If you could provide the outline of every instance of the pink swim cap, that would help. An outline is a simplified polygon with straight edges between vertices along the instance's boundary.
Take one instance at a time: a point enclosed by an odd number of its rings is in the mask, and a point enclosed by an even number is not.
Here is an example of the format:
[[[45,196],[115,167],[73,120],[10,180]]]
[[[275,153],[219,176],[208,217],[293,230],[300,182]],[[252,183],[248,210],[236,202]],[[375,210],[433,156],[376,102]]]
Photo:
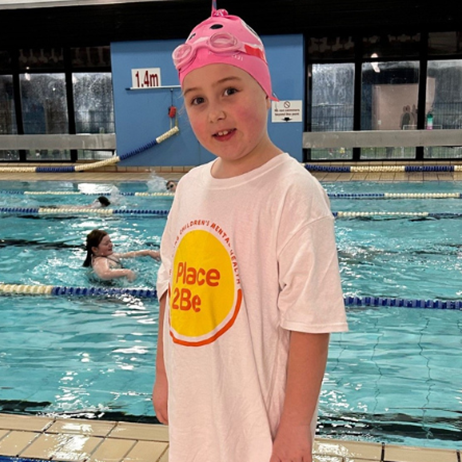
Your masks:
[[[238,16],[229,15],[227,11],[223,9],[217,10],[213,7],[211,17],[202,22],[193,29],[185,43],[176,48],[173,53],[173,60],[179,75],[181,85],[186,75],[194,70],[210,64],[228,64],[240,68],[252,76],[260,85],[271,100],[278,101],[273,95],[270,75],[263,44],[257,34]]]

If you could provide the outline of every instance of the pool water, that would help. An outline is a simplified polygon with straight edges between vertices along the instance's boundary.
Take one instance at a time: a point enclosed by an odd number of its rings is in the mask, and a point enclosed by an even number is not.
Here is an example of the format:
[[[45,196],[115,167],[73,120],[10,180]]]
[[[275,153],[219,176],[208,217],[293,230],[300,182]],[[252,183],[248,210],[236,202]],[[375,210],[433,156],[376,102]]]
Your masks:
[[[155,420],[150,397],[154,376],[158,305],[155,300],[128,296],[110,298],[3,295],[0,299],[0,308],[3,317],[0,326],[0,412],[27,412],[110,419]],[[445,448],[461,448],[460,435],[462,428],[462,392],[459,378],[462,367],[462,313],[457,311],[372,307],[348,309],[350,332],[332,335],[328,366],[320,400],[320,435],[341,438]],[[462,219],[395,218],[336,219],[336,232],[344,295],[462,300],[460,237],[462,233]],[[22,216],[3,213],[0,217],[0,283],[85,286],[93,285],[82,265],[85,255],[83,244],[87,233],[94,228],[102,228],[110,233],[117,251],[158,248],[165,223],[165,217],[139,216]],[[169,210],[171,197],[122,196],[121,192],[152,191],[157,186],[129,183],[112,185],[41,182],[36,184],[0,182],[0,190],[83,191],[90,194],[112,191],[110,198],[117,207]],[[332,210],[457,211],[462,207],[462,199],[356,200],[332,199]],[[384,184],[356,183],[324,184],[328,192],[462,192],[462,183],[408,183]],[[30,196],[0,193],[0,206],[30,207],[43,205],[86,204],[95,198],[88,196]],[[134,283],[115,282],[117,286],[154,288],[158,263],[148,257],[126,261],[139,276]]]

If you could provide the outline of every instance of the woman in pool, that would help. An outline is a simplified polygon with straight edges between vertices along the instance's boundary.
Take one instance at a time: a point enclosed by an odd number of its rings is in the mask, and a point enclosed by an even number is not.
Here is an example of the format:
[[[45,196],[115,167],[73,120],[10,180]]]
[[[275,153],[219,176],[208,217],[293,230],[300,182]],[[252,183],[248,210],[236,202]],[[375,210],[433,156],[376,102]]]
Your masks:
[[[91,267],[96,275],[103,280],[113,280],[111,279],[126,277],[128,281],[132,281],[136,278],[136,274],[131,270],[123,267],[120,259],[144,256],[148,256],[159,261],[160,257],[159,251],[151,250],[144,250],[121,253],[114,253],[112,242],[108,233],[102,230],[96,229],[87,234],[86,245],[87,255],[83,265],[85,267]]]

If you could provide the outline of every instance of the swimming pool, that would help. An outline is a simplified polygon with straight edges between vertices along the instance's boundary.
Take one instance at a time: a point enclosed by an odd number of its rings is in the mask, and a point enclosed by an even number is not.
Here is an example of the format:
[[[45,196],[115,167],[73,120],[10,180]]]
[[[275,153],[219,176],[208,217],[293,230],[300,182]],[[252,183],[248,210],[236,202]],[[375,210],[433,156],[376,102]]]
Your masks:
[[[0,412],[28,412],[111,419],[154,420],[150,396],[153,381],[158,307],[156,300],[129,296],[107,298],[6,295],[0,298],[3,321],[0,326]],[[320,433],[325,436],[441,448],[460,448],[462,393],[457,375],[462,367],[461,354],[462,312],[382,307],[347,308],[351,332],[332,336],[328,367],[320,401]],[[462,290],[459,285],[462,253],[459,244],[462,227],[462,219],[370,218],[336,219],[336,229],[343,286],[345,295],[462,300]],[[109,230],[118,251],[158,246],[165,221],[165,217],[131,216],[35,216],[4,214],[0,216],[0,282],[12,283],[89,286],[88,277],[81,265],[84,258],[83,244],[86,233],[96,227]],[[331,199],[332,210],[423,210],[458,211],[462,206],[461,199],[395,200],[355,200]],[[330,194],[346,192],[403,192],[462,191],[461,183],[411,183],[382,184],[357,182],[324,184]],[[145,184],[117,184],[112,196],[117,207],[169,210],[171,197],[125,196],[119,193],[149,190]],[[89,203],[94,198],[84,195],[32,196],[0,193],[0,206],[30,206]],[[113,185],[46,182],[25,184],[0,182],[0,190],[82,191],[90,194],[107,193]],[[154,287],[158,264],[150,259],[135,259],[129,264],[140,276],[129,286]]]

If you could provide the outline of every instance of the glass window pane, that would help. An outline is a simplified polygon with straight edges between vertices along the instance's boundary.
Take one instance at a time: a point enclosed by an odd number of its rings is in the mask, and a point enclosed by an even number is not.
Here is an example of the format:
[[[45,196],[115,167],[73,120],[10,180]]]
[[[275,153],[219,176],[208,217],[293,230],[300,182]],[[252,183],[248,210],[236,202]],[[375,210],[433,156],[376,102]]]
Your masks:
[[[427,126],[431,123],[433,129],[462,129],[462,60],[428,61],[426,102]]]
[[[21,70],[36,69],[64,69],[64,65],[63,48],[44,48],[36,49],[30,48],[32,49],[19,49],[19,66]]]
[[[420,50],[420,43],[421,37],[419,33],[413,35],[403,34],[398,35],[390,34],[378,35],[363,37],[363,57],[367,59],[371,57],[375,54],[381,58],[402,57],[418,57]]]
[[[74,73],[73,76],[75,119],[76,119],[76,133],[114,133],[114,118],[111,73]]]
[[[354,78],[354,63],[343,63],[341,64],[313,64],[311,67],[312,92],[311,90],[311,131],[315,132],[336,131],[353,131]],[[347,159],[352,159],[352,149],[338,148],[330,149],[311,149],[311,159],[334,159],[338,158]]]
[[[436,55],[462,55],[462,32],[458,31],[453,31],[451,32],[439,32],[429,33],[428,46],[428,52],[429,56]]]
[[[354,58],[355,48],[353,38],[350,36],[338,36],[336,37],[313,37],[309,38],[307,43],[309,60],[312,61],[317,61],[337,59],[349,59]]]
[[[19,155],[19,151],[15,150],[0,150],[0,161],[9,162],[15,162],[19,161],[20,157]]]
[[[435,159],[462,158],[462,146],[434,146],[430,147],[424,147],[424,159]]]
[[[78,159],[81,160],[104,160],[109,159],[114,155],[114,151],[110,150],[111,151],[105,150],[78,150]]]
[[[311,69],[312,79],[311,106],[311,131],[348,131],[353,129],[354,76],[354,63],[347,63],[345,64],[313,64]]]
[[[17,134],[16,115],[14,102],[13,83],[12,75],[0,75],[0,134]]]
[[[362,68],[362,90],[361,113],[361,130],[384,130],[415,129],[417,124],[418,83],[419,79],[419,63],[415,61],[404,61],[400,62],[381,62],[363,63]]]
[[[24,132],[27,134],[61,134],[68,133],[68,116],[64,74],[30,74],[26,73],[20,75]]]
[[[71,159],[70,150],[46,149],[40,150],[30,150],[26,151],[26,159],[29,161],[67,161]]]

